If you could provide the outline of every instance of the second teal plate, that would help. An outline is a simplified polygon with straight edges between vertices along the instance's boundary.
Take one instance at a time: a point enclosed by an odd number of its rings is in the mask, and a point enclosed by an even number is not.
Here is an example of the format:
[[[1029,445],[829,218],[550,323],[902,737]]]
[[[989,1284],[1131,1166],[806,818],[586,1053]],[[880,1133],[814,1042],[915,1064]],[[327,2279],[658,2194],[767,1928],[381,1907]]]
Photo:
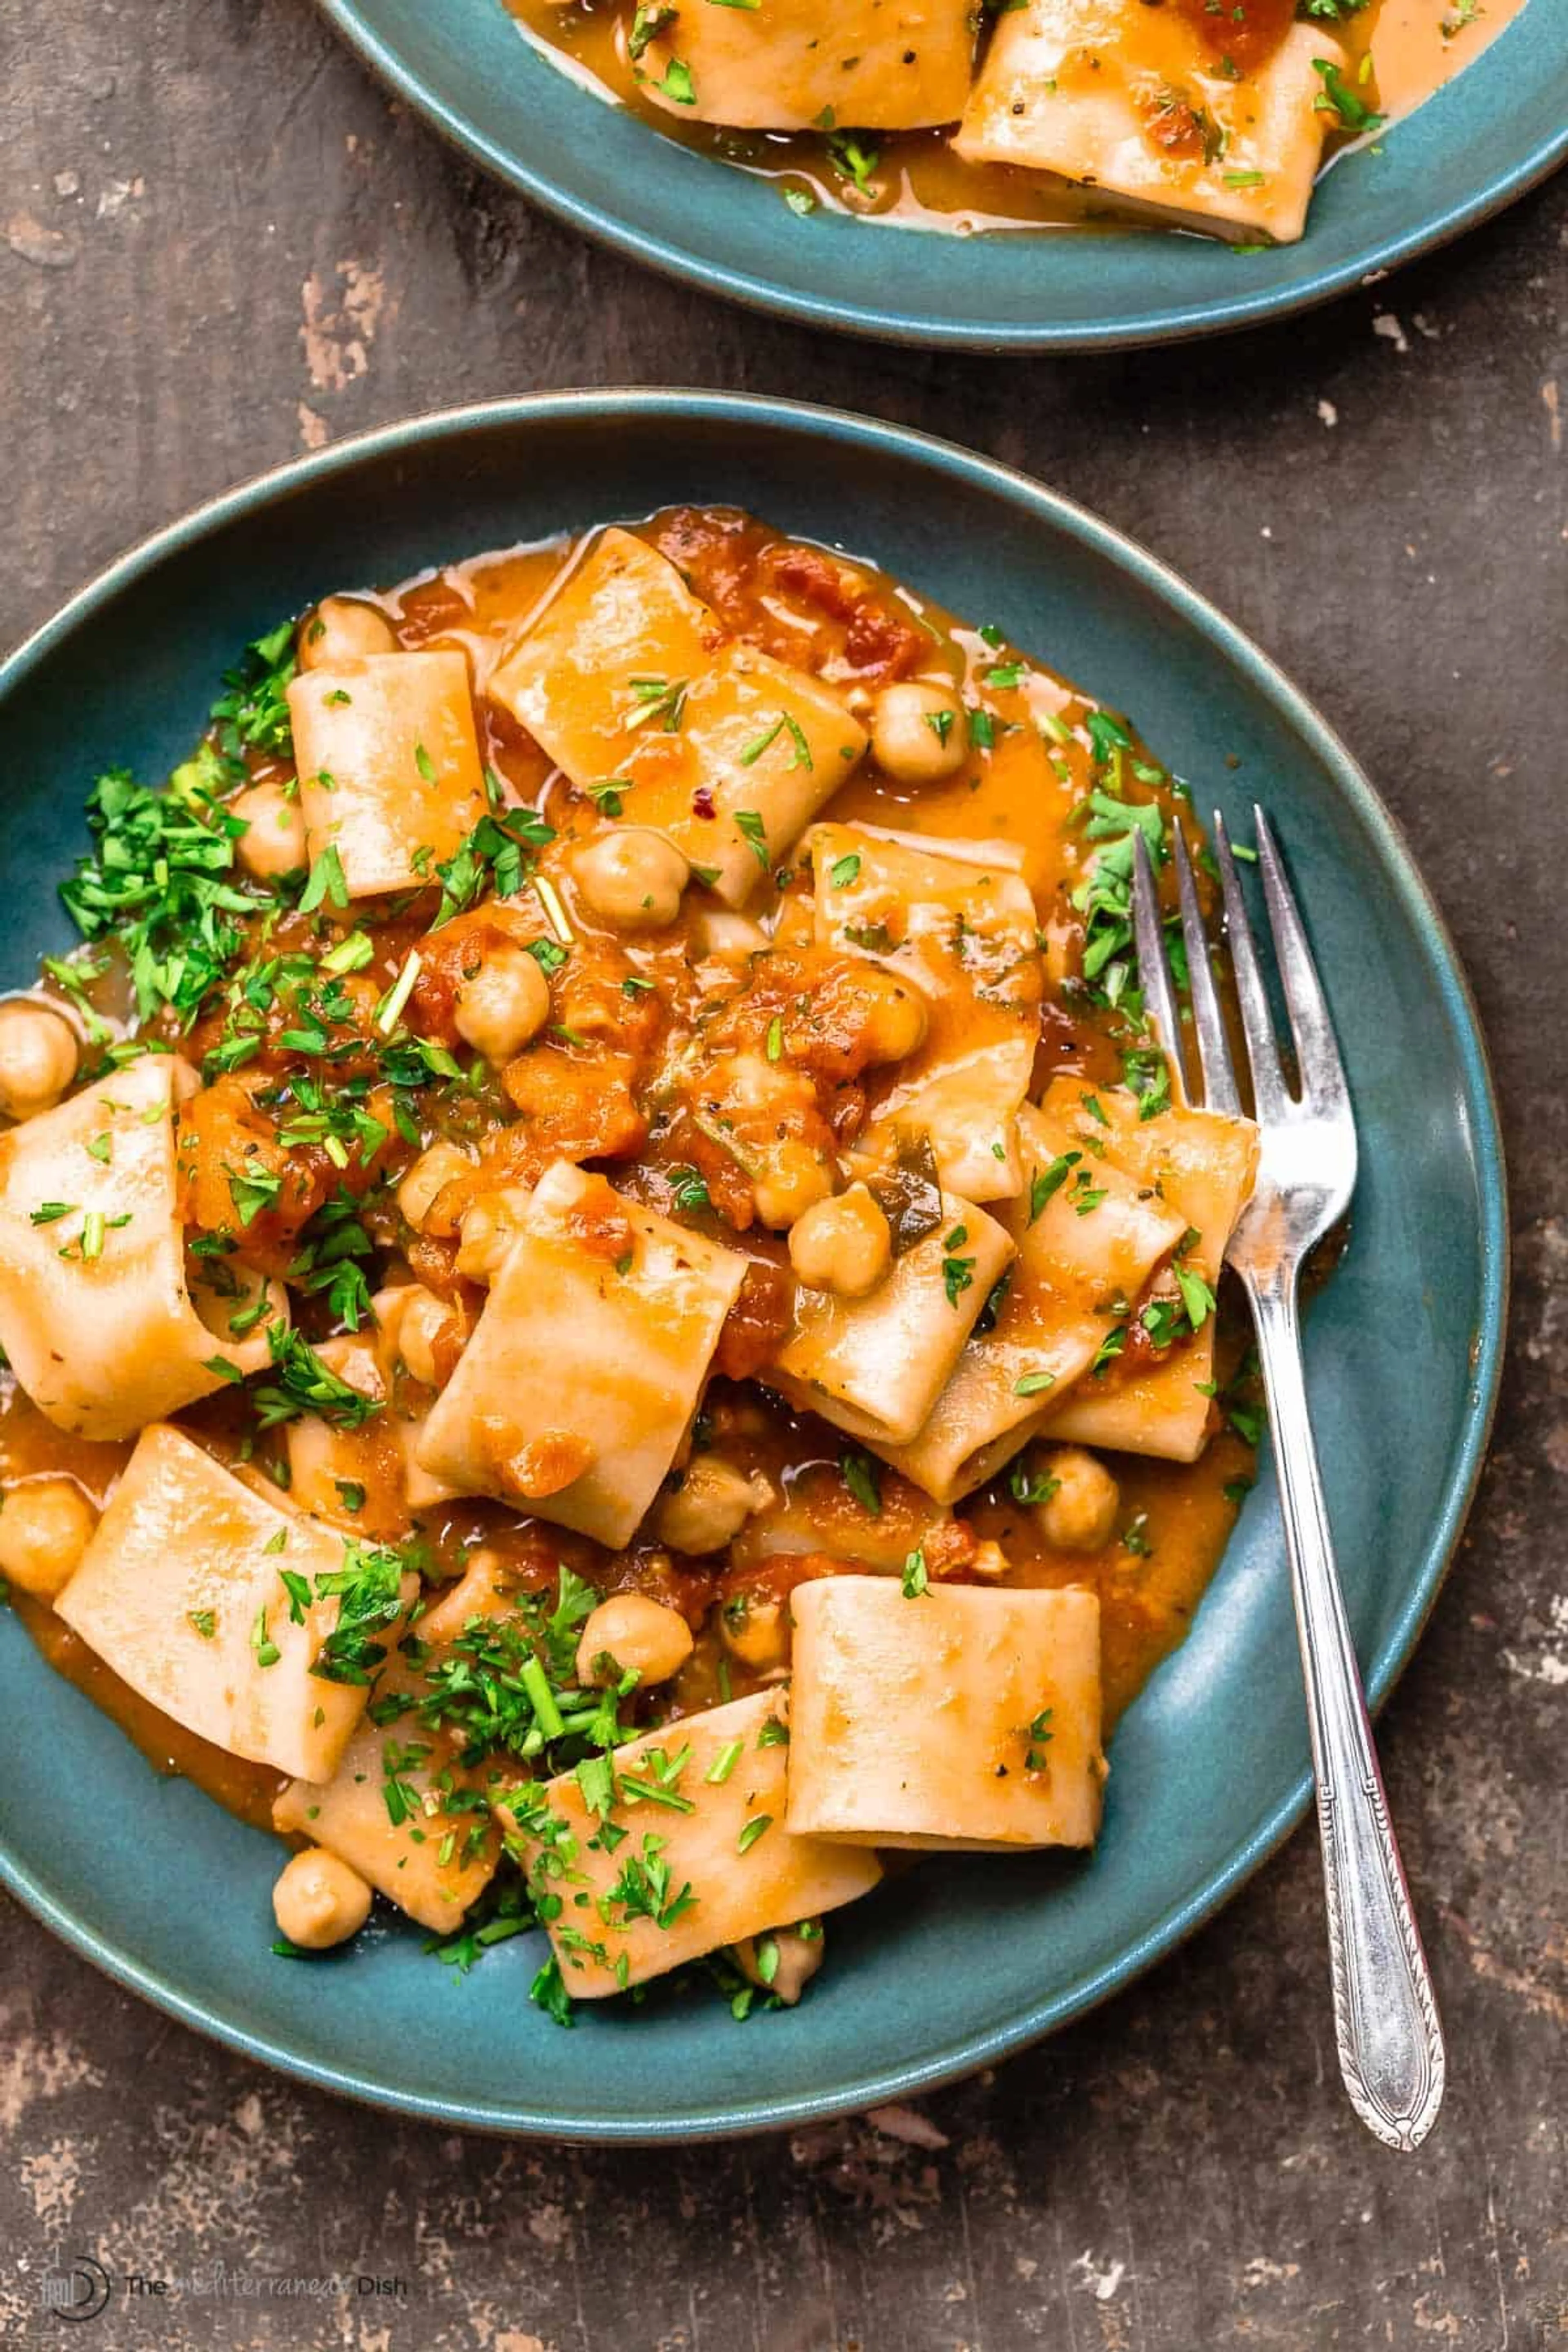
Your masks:
[[[327,13],[370,66],[481,165],[586,233],[697,287],[807,322],[910,343],[1023,351],[1128,346],[1186,338],[1275,319],[1351,289],[1448,238],[1523,193],[1568,154],[1568,34],[1565,0],[1534,0],[1459,79],[1373,148],[1344,156],[1326,175],[1300,244],[1240,255],[1210,239],[1149,232],[1005,234],[962,238],[870,225],[821,211],[802,219],[788,210],[774,185],[683,148],[567,78],[532,47],[498,0],[321,0]]]

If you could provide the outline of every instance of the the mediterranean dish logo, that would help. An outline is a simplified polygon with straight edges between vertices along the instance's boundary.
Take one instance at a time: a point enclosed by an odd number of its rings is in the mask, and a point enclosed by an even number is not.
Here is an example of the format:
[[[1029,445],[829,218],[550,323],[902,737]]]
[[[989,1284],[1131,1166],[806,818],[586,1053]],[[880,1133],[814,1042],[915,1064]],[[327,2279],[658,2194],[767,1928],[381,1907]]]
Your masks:
[[[277,2301],[314,2302],[389,2300],[405,2305],[408,2289],[403,2278],[359,2273],[261,2273],[216,2261],[184,2275],[153,2274],[132,2270],[115,2274],[91,2254],[62,2254],[58,2249],[41,2275],[40,2298],[44,2310],[65,2323],[81,2323],[98,2318],[113,2301],[163,2303],[187,2299],[221,2299],[263,2303]]]

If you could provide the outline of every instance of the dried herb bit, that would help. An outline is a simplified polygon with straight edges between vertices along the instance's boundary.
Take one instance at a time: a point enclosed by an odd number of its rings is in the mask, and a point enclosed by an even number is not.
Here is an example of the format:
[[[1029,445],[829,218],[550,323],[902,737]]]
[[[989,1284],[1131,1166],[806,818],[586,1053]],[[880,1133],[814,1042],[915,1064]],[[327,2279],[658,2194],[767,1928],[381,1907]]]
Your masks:
[[[840,1474],[849,1493],[868,1515],[879,1517],[882,1507],[879,1466],[874,1460],[864,1453],[847,1451],[839,1458]]]
[[[1044,1751],[1054,1737],[1049,1727],[1054,1710],[1047,1706],[1039,1712],[1029,1723],[1026,1735],[1026,1770],[1037,1771],[1045,1769],[1047,1760]]]
[[[936,1159],[929,1134],[923,1130],[898,1132],[894,1171],[872,1181],[869,1187],[889,1224],[892,1257],[899,1258],[939,1227],[943,1214]]]
[[[306,1413],[318,1415],[335,1428],[347,1431],[357,1429],[383,1409],[379,1402],[356,1390],[332,1371],[299,1332],[270,1326],[267,1335],[275,1378],[252,1391],[260,1427],[266,1430]]]

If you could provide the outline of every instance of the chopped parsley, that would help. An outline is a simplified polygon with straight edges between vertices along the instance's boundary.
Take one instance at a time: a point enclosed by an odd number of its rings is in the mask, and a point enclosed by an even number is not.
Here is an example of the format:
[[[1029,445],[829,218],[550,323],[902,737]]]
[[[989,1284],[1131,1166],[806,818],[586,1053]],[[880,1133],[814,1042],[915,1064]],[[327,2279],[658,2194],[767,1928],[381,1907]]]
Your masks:
[[[949,1306],[956,1310],[963,1294],[973,1286],[975,1256],[958,1255],[968,1239],[967,1226],[960,1223],[944,1239],[942,1269],[945,1293]]]
[[[840,1474],[849,1493],[866,1512],[874,1517],[879,1516],[882,1508],[879,1465],[864,1453],[847,1451],[839,1456]]]

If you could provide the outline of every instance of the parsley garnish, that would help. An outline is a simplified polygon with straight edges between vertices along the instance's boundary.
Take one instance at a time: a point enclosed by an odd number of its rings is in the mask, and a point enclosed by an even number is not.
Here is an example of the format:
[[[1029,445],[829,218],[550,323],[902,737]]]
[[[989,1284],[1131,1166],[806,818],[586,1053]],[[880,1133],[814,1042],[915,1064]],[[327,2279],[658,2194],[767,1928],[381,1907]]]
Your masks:
[[[879,1465],[865,1453],[847,1451],[839,1456],[839,1469],[846,1486],[856,1501],[872,1517],[879,1516],[882,1508]]]
[[[945,1254],[941,1264],[947,1303],[956,1310],[962,1295],[973,1285],[975,1256],[956,1255],[968,1239],[966,1225],[960,1223],[946,1236],[943,1245]]]

